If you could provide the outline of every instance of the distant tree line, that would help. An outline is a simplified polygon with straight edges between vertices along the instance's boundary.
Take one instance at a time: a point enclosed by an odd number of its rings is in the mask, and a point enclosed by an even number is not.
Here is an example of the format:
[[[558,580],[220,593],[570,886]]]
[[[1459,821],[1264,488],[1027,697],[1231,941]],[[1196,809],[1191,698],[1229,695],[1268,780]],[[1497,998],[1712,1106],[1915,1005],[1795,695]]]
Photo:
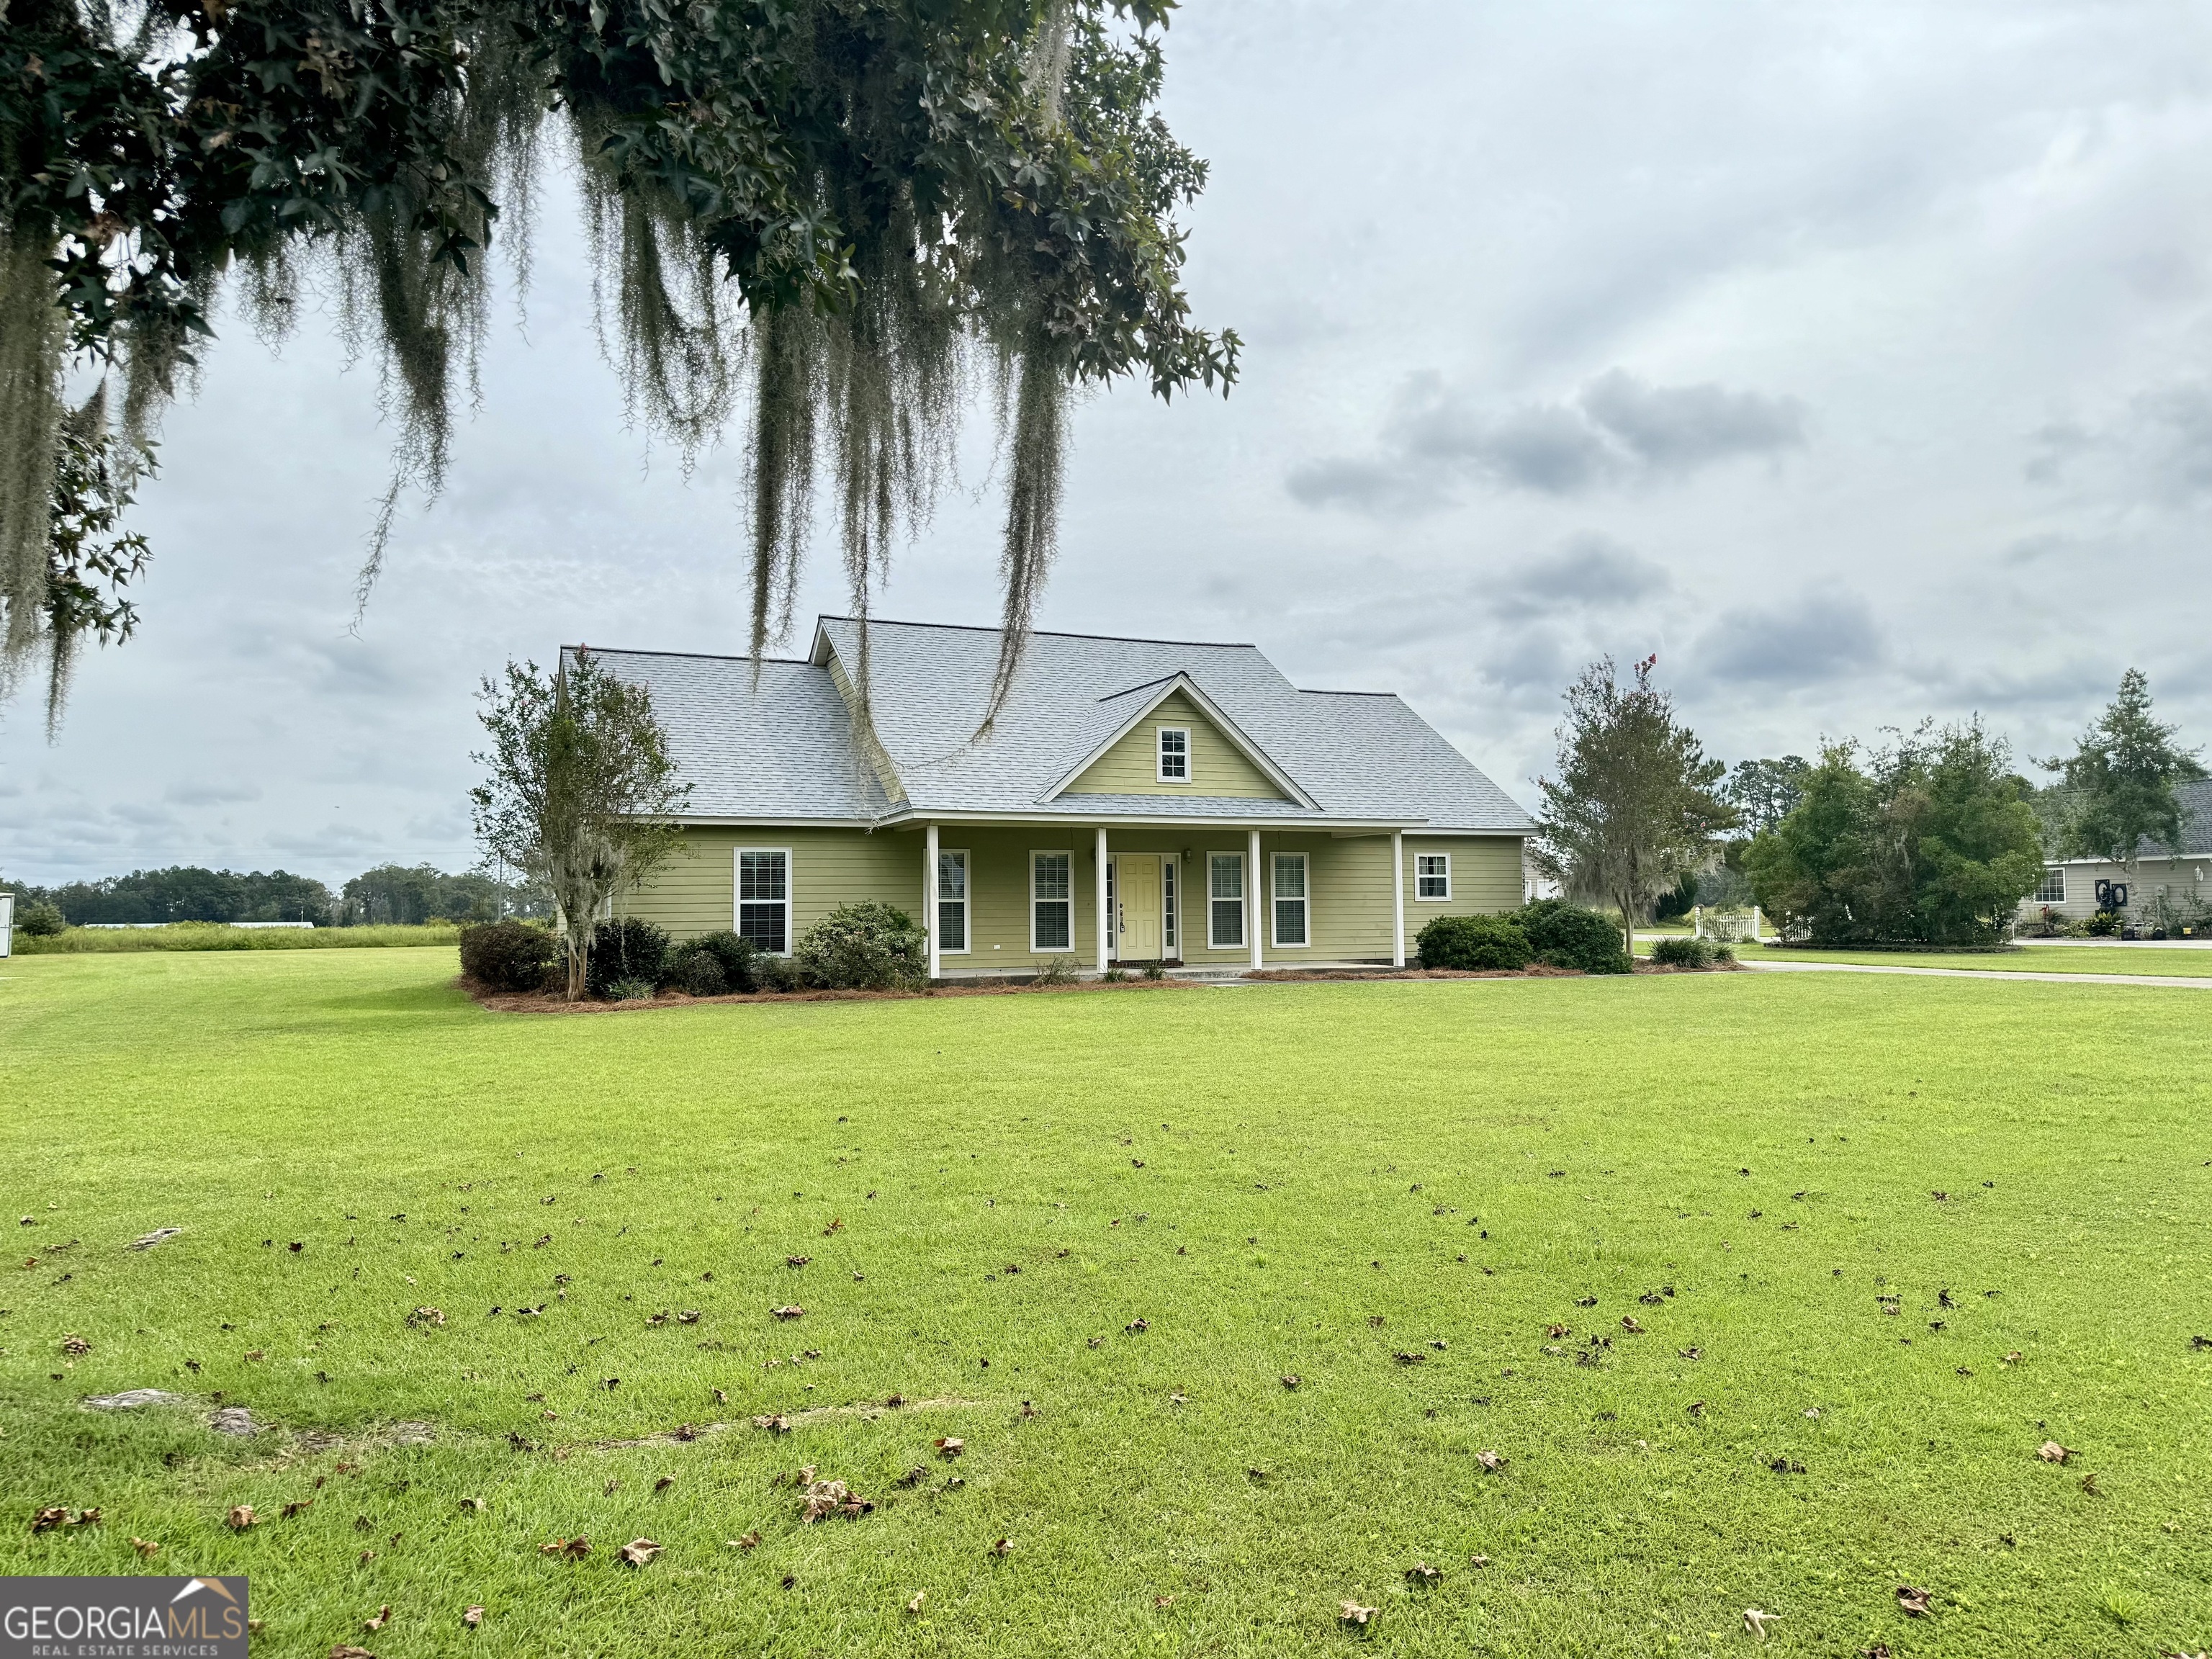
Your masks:
[[[49,904],[71,926],[127,923],[307,921],[315,926],[417,925],[431,921],[482,921],[505,916],[550,915],[550,907],[536,890],[477,872],[447,873],[427,864],[412,867],[386,863],[346,881],[337,894],[320,880],[282,871],[241,872],[183,866],[46,887],[0,881],[0,890],[15,892],[21,908]]]

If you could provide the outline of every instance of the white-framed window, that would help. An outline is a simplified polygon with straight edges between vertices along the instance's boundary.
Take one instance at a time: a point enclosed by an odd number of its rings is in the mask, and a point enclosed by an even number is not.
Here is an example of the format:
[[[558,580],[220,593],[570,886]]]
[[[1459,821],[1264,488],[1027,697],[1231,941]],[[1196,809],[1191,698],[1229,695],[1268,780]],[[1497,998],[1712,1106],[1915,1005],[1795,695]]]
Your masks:
[[[1162,859],[1163,902],[1163,951],[1167,957],[1179,955],[1177,927],[1178,896],[1178,857],[1171,852]]]
[[[2034,902],[2047,904],[2061,904],[2065,902],[2065,882],[2063,866],[2048,866],[2045,869],[2042,880],[2034,896]]]
[[[735,931],[763,951],[777,956],[789,956],[792,948],[791,853],[788,848],[738,848],[735,854]]]
[[[939,849],[938,875],[938,905],[939,948],[941,954],[965,954],[970,951],[969,920],[969,855],[968,851]]]
[[[1450,882],[1450,855],[1447,854],[1418,854],[1415,860],[1416,870],[1415,898],[1424,901],[1448,901],[1451,898]]]
[[[1213,949],[1240,949],[1245,943],[1244,855],[1240,853],[1212,853],[1208,854],[1208,945]]]
[[[1277,948],[1303,948],[1310,945],[1309,921],[1308,859],[1304,853],[1278,853],[1273,856],[1273,942]]]
[[[1157,780],[1161,782],[1188,783],[1191,781],[1190,728],[1163,725],[1156,728]]]
[[[1030,854],[1030,948],[1033,952],[1066,953],[1073,949],[1073,856],[1071,851],[1033,851]]]

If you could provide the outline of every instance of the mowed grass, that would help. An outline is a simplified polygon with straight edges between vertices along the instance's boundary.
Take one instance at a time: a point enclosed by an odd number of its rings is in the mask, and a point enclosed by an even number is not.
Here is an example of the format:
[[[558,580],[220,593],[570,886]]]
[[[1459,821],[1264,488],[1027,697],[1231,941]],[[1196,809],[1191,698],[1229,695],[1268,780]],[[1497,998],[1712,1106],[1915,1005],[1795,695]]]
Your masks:
[[[235,927],[222,924],[184,923],[147,928],[70,928],[52,936],[36,936],[16,931],[11,948],[21,956],[132,953],[149,951],[270,951],[412,947],[457,945],[459,930],[458,925],[384,925],[347,927],[283,928]]]
[[[2212,951],[2130,945],[2028,945],[2000,951],[1899,951],[1834,950],[1793,950],[1770,945],[1738,946],[1738,957],[1751,961],[1766,959],[1999,971],[2212,978]]]
[[[495,1017],[454,993],[450,951],[35,958],[0,968],[0,1163],[18,1255],[0,1289],[0,1573],[246,1572],[269,1653],[319,1656],[349,1640],[383,1655],[968,1654],[1674,1654],[1752,1648],[1742,1610],[1775,1612],[1771,1653],[2147,1655],[2212,1644],[2212,1358],[2191,1340],[2212,1330],[2208,1021],[2196,996],[2170,989],[1808,975],[1326,984]],[[877,1500],[873,1514],[804,1527],[789,1473],[808,1465]],[[191,1395],[192,1409],[88,1413],[83,1396],[148,1385]],[[205,1426],[216,1395],[278,1427],[240,1441]],[[102,1523],[32,1534],[42,1504],[99,1505]],[[1345,1599],[1379,1608],[1364,1635],[1338,1621]],[[750,1426],[755,1413],[812,1412],[782,1435]],[[1929,1618],[1899,1612],[1899,1584],[1931,1591]],[[617,1553],[639,1535],[664,1546],[642,1569]],[[123,1246],[157,1225],[186,1231],[147,1253]],[[583,1534],[583,1560],[539,1552]]]

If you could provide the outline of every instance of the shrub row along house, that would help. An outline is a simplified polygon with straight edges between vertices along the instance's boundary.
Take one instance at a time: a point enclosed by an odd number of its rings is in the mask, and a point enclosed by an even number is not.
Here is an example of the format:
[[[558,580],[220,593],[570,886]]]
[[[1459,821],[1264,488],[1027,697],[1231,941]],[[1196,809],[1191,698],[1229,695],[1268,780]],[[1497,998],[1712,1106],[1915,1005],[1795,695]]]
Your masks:
[[[1523,810],[1394,695],[1297,689],[1255,647],[1037,633],[993,728],[978,736],[1001,645],[997,629],[873,621],[867,623],[872,701],[882,755],[872,763],[855,738],[853,699],[860,623],[823,617],[803,660],[590,649],[603,670],[647,690],[690,795],[678,850],[617,907],[683,938],[729,927],[776,955],[836,906],[877,899],[907,911],[928,930],[932,978],[1035,973],[1060,957],[1099,972],[1122,963],[1228,967],[1405,961],[1408,935],[1432,916],[1506,910],[1523,902],[1522,842],[1534,827]]]

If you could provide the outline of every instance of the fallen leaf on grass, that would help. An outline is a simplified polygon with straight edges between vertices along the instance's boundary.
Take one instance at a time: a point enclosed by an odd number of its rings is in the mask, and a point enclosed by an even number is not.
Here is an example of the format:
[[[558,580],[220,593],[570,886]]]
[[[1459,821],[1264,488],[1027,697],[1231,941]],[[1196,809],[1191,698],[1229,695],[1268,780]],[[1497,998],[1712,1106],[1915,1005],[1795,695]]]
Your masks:
[[[775,1433],[783,1433],[789,1431],[790,1425],[787,1416],[781,1413],[770,1413],[754,1417],[752,1420],[754,1426]]]
[[[1404,1576],[1409,1583],[1416,1587],[1426,1587],[1439,1582],[1443,1576],[1440,1570],[1425,1562],[1417,1562],[1405,1571]]]
[[[288,1501],[283,1505],[280,1513],[280,1518],[288,1519],[295,1518],[312,1507],[314,1500],[311,1498]]]
[[[642,1537],[635,1539],[621,1548],[620,1555],[624,1563],[633,1567],[641,1567],[650,1562],[660,1551],[662,1547],[654,1540]]]
[[[1285,1374],[1280,1377],[1281,1385],[1286,1389],[1294,1391],[1302,1385],[1302,1377],[1295,1374]]]
[[[672,1474],[665,1474],[657,1479],[653,1488],[656,1492],[665,1491],[675,1484],[675,1477]]]
[[[384,1604],[378,1613],[364,1621],[363,1629],[372,1633],[381,1630],[389,1621],[392,1611],[390,1604]]]
[[[1744,1609],[1743,1619],[1746,1631],[1754,1635],[1763,1642],[1766,1635],[1765,1625],[1770,1621],[1778,1620],[1781,1615],[1753,1607]]]
[[[1126,1334],[1141,1334],[1149,1330],[1149,1319],[1140,1316],[1127,1324],[1124,1328]]]
[[[1624,1316],[1620,1322],[1622,1329],[1628,1334],[1642,1334],[1644,1328],[1634,1316]]]
[[[758,1547],[763,1539],[761,1534],[757,1529],[749,1532],[738,1539],[729,1540],[729,1547],[748,1552]]]
[[[2093,1472],[2084,1476],[2080,1483],[2081,1488],[2087,1495],[2100,1497],[2104,1495],[2098,1483],[2098,1475]]]
[[[1571,1334],[1570,1328],[1564,1323],[1553,1322],[1547,1327],[1547,1335],[1554,1340],[1564,1339]]]
[[[362,1550],[357,1559],[356,1567],[365,1567],[376,1559],[378,1553],[372,1550]]]
[[[376,1659],[376,1656],[369,1650],[351,1644],[341,1643],[333,1645],[329,1650],[328,1659]]]
[[[1693,1346],[1686,1348],[1678,1349],[1678,1358],[1694,1361],[1702,1358],[1702,1347]]]
[[[251,1504],[240,1504],[229,1509],[227,1517],[227,1524],[234,1530],[242,1531],[257,1524],[258,1520]]]
[[[906,1610],[908,1613],[918,1615],[922,1613],[927,1594],[926,1589],[916,1592],[906,1605]]]
[[[802,1268],[811,1261],[811,1256],[804,1255],[793,1255],[787,1257],[787,1266],[794,1269]]]
[[[1706,1409],[1706,1402],[1700,1400],[1691,1402],[1686,1408],[1687,1413],[1693,1418],[1701,1418]]]
[[[1923,1617],[1929,1615],[1931,1593],[1928,1590],[1901,1584],[1894,1591],[1900,1610],[1910,1617]]]
[[[988,1553],[993,1555],[1002,1558],[1011,1554],[1013,1547],[1011,1539],[1002,1536],[989,1547]]]
[[[1364,1606],[1347,1598],[1340,1602],[1340,1622],[1364,1628],[1377,1611],[1376,1607]]]
[[[1397,1351],[1392,1356],[1395,1363],[1401,1366],[1413,1366],[1426,1364],[1427,1357],[1425,1353],[1406,1351]]]
[[[1476,1454],[1476,1461],[1486,1470],[1496,1472],[1505,1467],[1509,1460],[1493,1450],[1486,1449]]]
[[[1481,1569],[1490,1565],[1490,1558],[1485,1554],[1476,1553],[1470,1556],[1469,1563],[1470,1568]]]
[[[484,1607],[480,1604],[472,1604],[465,1608],[462,1615],[462,1621],[466,1627],[473,1629],[481,1626],[484,1616]]]
[[[1174,1595],[1156,1595],[1153,1599],[1153,1605],[1156,1610],[1164,1610],[1172,1606],[1176,1599]]]
[[[774,1308],[770,1310],[773,1316],[780,1320],[793,1320],[804,1316],[805,1310],[803,1307],[793,1304],[788,1304]]]
[[[873,1510],[874,1504],[854,1492],[841,1480],[810,1480],[806,1483],[800,1519],[802,1524],[811,1524],[833,1514],[854,1520]]]
[[[948,1459],[956,1458],[961,1455],[964,1450],[964,1441],[959,1437],[945,1437],[939,1438],[933,1443],[942,1456]]]
[[[157,1542],[133,1535],[130,1540],[131,1546],[142,1558],[150,1559],[158,1553],[161,1546]]]
[[[2047,1440],[2038,1448],[2037,1455],[2042,1461],[2063,1465],[2077,1454],[2074,1449],[2067,1448],[2054,1440]]]
[[[64,1353],[72,1357],[82,1357],[92,1352],[92,1345],[82,1335],[72,1334],[63,1337],[60,1346]]]
[[[483,1512],[487,1507],[485,1501],[478,1498],[469,1497],[459,1499],[459,1507],[465,1512]]]
[[[540,1554],[561,1557],[579,1561],[590,1554],[591,1547],[586,1536],[580,1535],[574,1538],[561,1538],[539,1547]]]
[[[903,1486],[918,1486],[927,1478],[926,1468],[917,1467],[910,1469],[898,1478],[897,1484]]]
[[[37,1511],[32,1521],[31,1528],[34,1534],[69,1524],[69,1512],[64,1507],[49,1506]]]
[[[443,1328],[447,1322],[446,1317],[438,1308],[428,1306],[418,1306],[406,1316],[405,1323],[413,1328]]]
[[[823,1228],[823,1236],[827,1237],[834,1235],[843,1228],[845,1224],[841,1218],[834,1218]]]

